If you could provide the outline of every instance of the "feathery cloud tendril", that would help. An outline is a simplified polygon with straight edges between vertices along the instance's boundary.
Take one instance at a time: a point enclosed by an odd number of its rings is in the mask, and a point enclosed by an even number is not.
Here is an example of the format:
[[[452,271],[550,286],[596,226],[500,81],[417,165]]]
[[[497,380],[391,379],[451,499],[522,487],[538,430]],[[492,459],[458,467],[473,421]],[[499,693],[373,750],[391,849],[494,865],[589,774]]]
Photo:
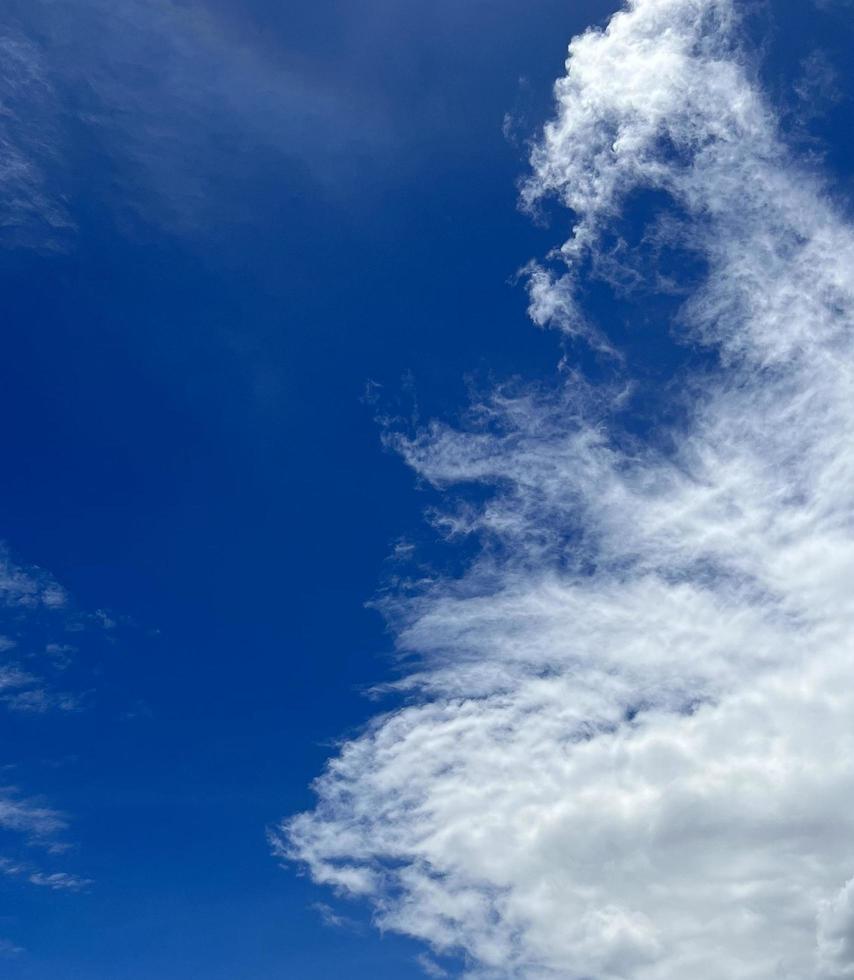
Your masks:
[[[635,442],[630,452],[576,390],[495,392],[466,427],[433,426],[399,445],[412,469],[439,488],[475,483],[491,489],[485,504],[466,513],[466,530],[489,543],[461,578],[432,580],[419,594],[388,601],[401,649],[420,658],[405,686],[412,699],[345,744],[316,783],[318,806],[285,822],[276,840],[279,852],[304,863],[315,880],[372,901],[379,924],[420,939],[438,953],[464,954],[466,975],[481,978],[821,980],[854,976],[854,591],[854,232],[836,211],[819,179],[791,158],[741,45],[738,14],[731,0],[633,0],[607,24],[572,40],[565,77],[556,84],[556,114],[533,153],[524,204],[555,196],[572,212],[573,234],[531,278],[531,316],[577,333],[576,288],[635,191],[661,194],[675,218],[668,231],[706,270],[678,314],[683,337],[718,352],[719,368],[691,380],[689,420],[670,433],[673,451]]]

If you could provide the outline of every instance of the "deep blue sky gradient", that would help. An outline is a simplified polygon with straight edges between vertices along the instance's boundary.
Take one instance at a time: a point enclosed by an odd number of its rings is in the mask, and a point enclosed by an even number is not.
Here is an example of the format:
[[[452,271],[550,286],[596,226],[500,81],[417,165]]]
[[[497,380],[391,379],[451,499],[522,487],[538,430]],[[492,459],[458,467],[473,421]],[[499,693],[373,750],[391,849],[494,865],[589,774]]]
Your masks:
[[[123,980],[419,977],[414,945],[372,931],[361,910],[340,905],[270,858],[264,827],[312,803],[309,785],[340,737],[373,713],[361,689],[390,675],[390,640],[378,615],[364,607],[390,570],[386,558],[400,535],[417,538],[428,560],[450,560],[422,526],[421,513],[429,497],[381,442],[376,413],[451,418],[466,406],[469,384],[512,376],[555,382],[560,344],[526,322],[524,289],[510,282],[517,268],[565,238],[566,214],[541,227],[516,210],[516,181],[524,172],[525,149],[502,136],[503,114],[513,112],[522,138],[544,121],[570,35],[611,13],[613,2],[466,2],[208,0],[217,25],[256,69],[246,86],[287,69],[306,91],[331,92],[336,111],[290,124],[292,110],[260,97],[256,121],[250,96],[236,113],[198,100],[172,110],[158,83],[157,66],[110,56],[160,127],[145,166],[118,151],[106,127],[98,138],[78,118],[100,98],[89,75],[105,56],[84,15],[73,30],[51,3],[3,3],[10,22],[45,45],[47,64],[56,64],[65,155],[48,167],[78,225],[63,252],[11,249],[0,253],[4,324],[0,380],[0,533],[18,559],[49,569],[84,609],[106,608],[119,620],[115,640],[82,653],[92,693],[84,712],[43,717],[0,715],[0,729],[18,783],[38,790],[72,819],[67,866],[95,881],[85,894],[49,894],[0,877],[0,930],[28,951],[0,964],[9,980]],[[850,81],[845,76],[852,10],[841,5],[818,16],[808,3],[778,0],[755,18],[767,48],[763,71],[801,149],[823,153],[822,138],[835,134],[827,166],[849,188],[854,167]],[[688,355],[666,336],[632,329],[634,310],[605,290],[590,289],[591,309],[627,346],[635,373],[655,392]],[[840,73],[838,97],[809,119],[791,92],[802,61],[818,46]],[[353,928],[330,929],[312,904],[322,900],[354,919]],[[600,368],[587,352],[576,352],[593,376]]]

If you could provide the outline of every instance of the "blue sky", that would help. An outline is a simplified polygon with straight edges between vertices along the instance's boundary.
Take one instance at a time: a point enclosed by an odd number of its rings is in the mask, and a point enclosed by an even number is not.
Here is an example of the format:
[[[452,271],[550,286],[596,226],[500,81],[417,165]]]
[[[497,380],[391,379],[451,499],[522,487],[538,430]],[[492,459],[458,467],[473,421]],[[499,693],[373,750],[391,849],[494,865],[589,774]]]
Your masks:
[[[590,101],[603,126],[626,132],[640,147],[635,162],[603,174],[568,94],[566,111],[555,110],[551,85],[564,75],[567,42],[591,25],[605,25],[617,3],[495,1],[7,0],[0,18],[0,276],[3,284],[5,356],[0,360],[3,745],[0,800],[1,974],[16,979],[635,976],[654,980],[684,961],[685,932],[574,959],[546,934],[556,927],[514,907],[495,906],[480,926],[482,896],[516,895],[531,908],[526,871],[467,866],[452,845],[419,851],[425,833],[433,842],[443,829],[401,818],[398,825],[374,790],[383,764],[342,767],[341,783],[383,826],[362,819],[364,837],[349,855],[329,843],[353,828],[335,802],[335,778],[322,791],[319,811],[310,783],[370,719],[392,750],[410,742],[376,716],[404,702],[421,715],[393,715],[428,744],[442,743],[432,711],[453,711],[527,690],[512,668],[498,681],[494,650],[515,649],[513,636],[530,628],[531,649],[524,655],[542,676],[563,676],[565,626],[543,626],[519,596],[548,596],[551,585],[613,594],[615,572],[639,560],[638,582],[664,561],[646,540],[629,557],[601,544],[618,525],[577,500],[618,497],[614,473],[682,443],[729,460],[762,457],[749,439],[723,449],[707,435],[731,416],[697,422],[697,404],[740,404],[758,427],[787,428],[762,407],[804,339],[779,353],[767,337],[760,371],[727,385],[748,341],[740,345],[719,325],[731,296],[702,291],[725,260],[698,231],[719,198],[696,207],[697,189],[681,178],[636,177],[637,160],[662,152],[663,166],[678,170],[681,129],[667,152],[644,145],[605,83],[595,80],[608,50],[590,47]],[[815,243],[821,255],[844,255],[854,174],[853,83],[847,69],[854,10],[842,0],[761,4],[698,2],[722,21],[697,27],[699,41],[720,44],[713,65],[737,65],[738,95],[762,92],[777,135],[734,121],[734,145],[747,147],[743,171],[759,184],[815,188],[772,223],[768,203],[745,192],[750,228],[733,231],[735,219],[714,234],[736,250],[780,234],[781,278],[796,283],[820,280],[794,262],[789,238]],[[729,666],[711,677],[626,670],[632,722],[638,711],[685,717],[688,702],[730,705]],[[681,527],[692,563],[668,555],[660,581],[709,588],[736,569],[769,595],[810,594],[734,554],[708,556]],[[533,294],[516,274],[584,226],[596,244],[582,247],[565,268],[553,260],[541,300],[552,310],[572,293],[577,309],[536,329],[526,313]],[[830,304],[841,323],[849,302],[845,277],[823,270],[814,305],[797,330],[825,322],[815,309],[837,287],[842,298]],[[751,311],[727,313],[738,335],[802,336]],[[732,587],[715,614],[741,623],[769,607]],[[527,160],[545,122],[562,119],[580,149],[541,143],[540,170]],[[626,188],[620,202],[571,198],[589,173]],[[783,465],[806,449],[784,445],[766,461],[786,490],[810,495]],[[350,890],[346,873],[405,867],[414,877]],[[742,652],[775,644],[765,620],[724,641]],[[706,125],[708,63],[687,78],[701,90],[683,128]],[[267,830],[303,812],[305,823],[285,826],[282,846],[303,859],[282,869]],[[828,407],[815,429],[839,434],[820,458],[844,459],[844,426]],[[606,430],[623,463],[585,456],[592,442],[578,434]],[[682,29],[689,0],[638,0]],[[853,867],[837,885],[809,883],[826,905],[842,909]],[[621,519],[659,520],[646,496],[619,504]],[[828,966],[833,917],[813,977],[845,976],[846,963]],[[397,788],[415,800],[445,799],[439,780]],[[383,702],[365,696],[371,686],[419,675]],[[521,180],[541,199],[539,217],[518,208]],[[848,541],[844,501],[815,507],[837,515],[837,539]],[[540,462],[570,454],[552,500],[551,468]],[[482,802],[513,797],[471,778]],[[758,477],[732,507],[750,513]],[[622,607],[602,614],[656,629]],[[809,227],[785,223],[795,210],[818,215]],[[425,882],[447,883],[442,901],[425,898]],[[478,894],[475,912],[452,911],[460,896]],[[800,374],[788,382],[805,402],[813,391]],[[719,517],[698,515],[710,541]],[[746,16],[736,27],[723,16],[732,5]],[[826,573],[845,578],[847,552]],[[494,652],[469,651],[473,632]],[[759,674],[743,664],[735,673],[748,682]]]

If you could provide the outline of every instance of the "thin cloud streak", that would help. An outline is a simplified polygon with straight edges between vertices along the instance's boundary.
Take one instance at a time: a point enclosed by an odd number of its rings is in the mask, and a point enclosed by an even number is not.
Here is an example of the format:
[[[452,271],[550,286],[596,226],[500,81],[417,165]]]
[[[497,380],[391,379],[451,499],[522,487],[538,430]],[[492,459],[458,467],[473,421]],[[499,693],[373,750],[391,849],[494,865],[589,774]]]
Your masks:
[[[303,863],[317,882],[372,901],[379,925],[419,938],[441,953],[462,954],[468,977],[621,980],[829,978],[854,977],[854,668],[849,651],[854,628],[854,436],[852,320],[854,315],[854,237],[817,176],[798,165],[779,138],[775,114],[757,86],[750,56],[741,46],[738,10],[729,0],[634,0],[607,25],[572,41],[566,77],[556,84],[556,114],[533,153],[524,206],[555,196],[573,213],[573,235],[531,279],[532,317],[572,333],[585,333],[572,318],[579,282],[598,271],[608,232],[642,190],[665,202],[655,232],[706,270],[678,315],[680,336],[717,354],[717,368],[685,381],[688,422],[654,443],[631,437],[620,425],[631,396],[570,381],[556,392],[498,388],[459,429],[436,424],[397,445],[415,471],[439,489],[475,483],[489,490],[486,502],[449,516],[453,532],[478,535],[483,551],[461,579],[435,579],[417,594],[385,603],[403,651],[421,664],[400,686],[412,699],[346,743],[316,783],[317,808],[285,822],[275,842],[279,854]],[[625,280],[644,262],[643,246],[620,255]]]
[[[21,797],[14,787],[0,788],[0,828],[25,835],[31,841],[40,842],[53,840],[57,834],[68,826],[63,816],[56,811],[35,801]],[[10,865],[7,859],[2,859],[2,869],[8,874]]]
[[[49,188],[44,165],[55,158],[58,147],[58,102],[41,52],[23,33],[8,28],[0,31],[0,202],[0,245],[7,247],[26,247],[49,251],[63,249],[68,233],[75,227],[61,198]]]
[[[241,33],[202,2],[81,0],[73,6],[53,2],[21,3],[13,0],[0,46],[0,244],[55,250],[70,246],[80,208],[105,205],[124,233],[144,222],[187,236],[244,218],[242,199],[272,153],[281,167],[290,166],[324,192],[340,194],[339,184],[351,185],[354,154],[373,154],[388,143],[385,120],[372,101],[350,86],[334,88],[270,57],[240,38]],[[111,178],[82,194],[81,186],[93,159],[98,158]]]

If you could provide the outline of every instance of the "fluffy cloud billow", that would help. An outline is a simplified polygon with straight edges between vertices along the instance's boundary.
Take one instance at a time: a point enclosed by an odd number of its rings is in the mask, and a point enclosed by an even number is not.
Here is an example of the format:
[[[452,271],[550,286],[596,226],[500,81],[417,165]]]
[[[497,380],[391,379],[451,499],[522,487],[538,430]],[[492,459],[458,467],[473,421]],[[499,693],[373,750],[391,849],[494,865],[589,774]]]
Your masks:
[[[557,391],[498,388],[458,429],[436,424],[397,444],[414,471],[438,488],[480,484],[485,502],[449,513],[444,526],[482,542],[480,555],[460,578],[440,578],[386,603],[401,646],[419,664],[399,686],[408,699],[343,746],[316,784],[317,808],[284,822],[276,841],[280,852],[303,863],[316,881],[371,901],[379,925],[423,940],[437,953],[461,956],[467,977],[590,980],[824,980],[854,976],[854,343],[854,235],[817,176],[796,162],[778,137],[775,113],[759,88],[735,5],[727,0],[634,0],[607,25],[571,42],[566,76],[556,84],[556,113],[534,151],[524,203],[557,197],[571,212],[572,235],[544,265],[531,268],[532,319],[609,347],[584,320],[577,294],[587,275],[672,289],[649,276],[649,250],[678,247],[696,271],[677,319],[681,338],[714,354],[715,366],[684,380],[683,422],[653,439],[628,438],[620,420],[628,385],[596,389],[573,378]],[[616,250],[613,230],[640,191],[665,203],[638,245]]]

